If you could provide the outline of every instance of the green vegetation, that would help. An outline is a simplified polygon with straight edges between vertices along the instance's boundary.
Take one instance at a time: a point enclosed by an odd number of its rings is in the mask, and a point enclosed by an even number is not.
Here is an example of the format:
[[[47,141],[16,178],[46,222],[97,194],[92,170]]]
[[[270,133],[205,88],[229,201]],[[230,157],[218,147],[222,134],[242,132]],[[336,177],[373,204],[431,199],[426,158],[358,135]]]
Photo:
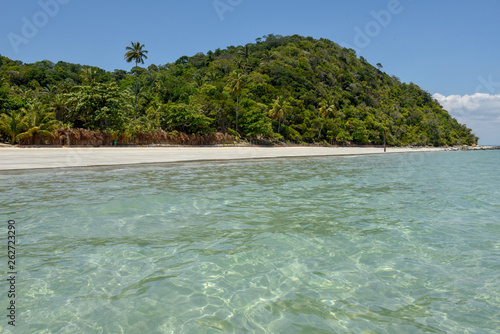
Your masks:
[[[413,83],[407,84],[382,72],[382,65],[372,66],[363,57],[357,58],[353,50],[343,48],[328,40],[308,37],[267,35],[250,44],[181,57],[176,62],[158,66],[139,67],[147,57],[143,45],[137,42],[126,48],[125,60],[136,64],[131,73],[119,69],[111,73],[95,67],[59,62],[55,64],[46,60],[31,64],[25,64],[0,56],[0,140],[11,143],[40,144],[47,142],[56,134],[56,129],[85,129],[121,138],[135,138],[159,132],[205,136],[222,133],[249,140],[265,140],[273,142],[348,144],[382,144],[385,129],[388,145],[430,145],[434,146],[476,144],[478,139],[467,127],[458,123],[426,92]]]
[[[134,115],[134,120],[136,117],[137,106],[138,86],[137,76],[138,74],[138,63],[144,64],[144,59],[148,58],[146,54],[149,52],[143,49],[145,45],[138,42],[131,42],[131,46],[126,47],[127,52],[124,57],[126,61],[130,63],[130,62],[135,61],[136,66],[135,67],[135,92]]]

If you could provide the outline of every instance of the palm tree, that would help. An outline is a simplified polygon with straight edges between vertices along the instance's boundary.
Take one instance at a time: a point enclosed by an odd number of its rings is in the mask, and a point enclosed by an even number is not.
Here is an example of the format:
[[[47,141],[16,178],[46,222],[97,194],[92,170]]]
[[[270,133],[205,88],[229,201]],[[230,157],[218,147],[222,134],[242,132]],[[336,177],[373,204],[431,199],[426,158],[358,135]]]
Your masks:
[[[96,85],[98,77],[97,71],[96,68],[88,67],[89,68],[82,69],[80,74],[80,78],[83,84],[87,85],[92,87]]]
[[[245,47],[241,47],[238,51],[238,55],[242,56],[244,59],[248,60],[248,59],[250,55],[250,50],[249,45],[248,43]]]
[[[285,120],[290,105],[289,104],[283,97],[279,97],[273,101],[273,105],[271,110],[269,112],[270,116],[275,119],[278,120],[278,133],[280,133],[280,130],[281,122]]]
[[[56,120],[60,121],[64,121],[67,119],[67,115],[70,109],[69,104],[69,102],[68,97],[62,94],[57,94],[52,100],[50,103],[52,109],[55,113],[55,116]]]
[[[236,95],[236,132],[238,132],[238,118],[239,100],[241,93],[245,86],[245,78],[243,74],[237,70],[235,70],[229,80],[229,90],[231,94]]]
[[[320,103],[320,107],[318,111],[319,115],[321,116],[322,120],[321,128],[320,128],[318,136],[318,140],[320,139],[321,133],[326,120],[329,116],[334,114],[335,110],[335,106],[333,102],[325,99]]]
[[[33,143],[36,144],[36,140],[38,136],[45,137],[53,137],[53,131],[59,128],[61,123],[55,119],[55,112],[48,112],[46,106],[39,102],[35,102],[37,103],[30,104],[27,111],[25,108],[21,108],[21,112],[25,113],[26,131],[16,136],[17,139],[22,139],[31,138]]]
[[[137,76],[138,63],[144,64],[144,59],[149,58],[145,55],[149,52],[143,49],[145,45],[138,42],[131,42],[131,46],[127,46],[126,49],[127,51],[124,57],[128,63],[135,61],[136,66],[135,67],[135,78],[136,84],[135,95],[134,114],[134,118],[136,118],[137,104],[138,87]]]
[[[16,141],[19,134],[23,131],[26,126],[26,120],[23,114],[13,110],[10,115],[6,114],[2,114],[0,117],[0,129],[4,131],[7,135],[11,137],[11,142],[13,146]]]
[[[162,115],[165,113],[165,105],[161,104],[159,100],[153,100],[149,105],[149,106],[146,111],[146,116],[147,124],[150,126],[151,130],[158,130],[162,127],[160,127]]]

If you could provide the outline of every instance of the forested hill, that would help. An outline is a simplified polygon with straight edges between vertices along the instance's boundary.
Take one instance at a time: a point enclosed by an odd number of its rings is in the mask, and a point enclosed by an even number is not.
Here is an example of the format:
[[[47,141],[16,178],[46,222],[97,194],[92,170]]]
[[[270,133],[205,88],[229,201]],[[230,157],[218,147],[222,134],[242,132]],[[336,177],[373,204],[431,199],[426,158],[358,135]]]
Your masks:
[[[161,130],[168,132],[193,134],[228,133],[243,139],[266,138],[275,142],[349,144],[382,144],[385,129],[389,145],[430,145],[434,146],[476,144],[478,140],[466,126],[458,123],[428,93],[412,83],[401,83],[398,78],[384,73],[382,65],[372,66],[362,57],[358,58],[353,50],[343,48],[331,41],[323,39],[317,40],[310,37],[268,35],[250,44],[181,57],[176,62],[158,66],[152,65],[127,72],[123,70],[108,72],[98,68],[62,62],[55,64],[46,60],[29,64],[0,57],[0,141],[16,142],[38,136],[40,142],[57,128],[81,128],[130,136]],[[137,106],[135,100],[135,73],[139,84]]]

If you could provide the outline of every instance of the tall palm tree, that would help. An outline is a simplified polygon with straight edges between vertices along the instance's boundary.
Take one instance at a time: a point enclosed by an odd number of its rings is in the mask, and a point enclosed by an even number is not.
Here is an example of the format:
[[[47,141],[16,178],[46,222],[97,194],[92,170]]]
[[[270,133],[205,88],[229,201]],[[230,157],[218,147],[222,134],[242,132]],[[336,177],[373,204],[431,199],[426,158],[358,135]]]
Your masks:
[[[143,49],[145,45],[138,42],[131,42],[131,46],[127,46],[126,49],[127,51],[124,58],[128,63],[135,61],[136,66],[135,67],[135,78],[136,84],[135,95],[134,114],[134,118],[136,118],[137,105],[138,85],[137,77],[138,73],[137,71],[138,67],[138,63],[144,64],[144,59],[149,58],[145,55],[149,52]]]
[[[236,132],[238,132],[238,118],[239,100],[241,93],[245,86],[245,78],[243,74],[239,71],[237,70],[233,72],[233,73],[229,80],[229,90],[231,94],[236,95]]]
[[[283,97],[279,97],[273,101],[272,109],[270,110],[269,111],[270,116],[275,119],[278,120],[278,133],[280,133],[280,131],[281,123],[284,122],[290,106],[289,102],[284,98]]]

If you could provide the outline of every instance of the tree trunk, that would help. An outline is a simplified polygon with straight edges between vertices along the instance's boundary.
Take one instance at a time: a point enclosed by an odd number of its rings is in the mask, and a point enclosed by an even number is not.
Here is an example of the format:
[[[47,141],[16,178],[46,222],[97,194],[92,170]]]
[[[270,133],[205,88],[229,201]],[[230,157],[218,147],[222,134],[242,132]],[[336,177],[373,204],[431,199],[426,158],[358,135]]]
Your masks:
[[[237,95],[237,99],[236,112],[236,132],[238,132],[238,117],[239,101],[239,95]]]
[[[138,71],[138,62],[136,59],[136,71],[135,76],[136,82],[135,95],[134,112],[134,119],[136,119],[137,102],[138,88],[138,81],[137,77]]]
[[[384,152],[386,152],[387,145],[386,144],[386,131],[384,128]]]
[[[321,127],[319,131],[318,140],[319,140],[321,135],[322,129],[324,125],[324,122],[322,122]]]

